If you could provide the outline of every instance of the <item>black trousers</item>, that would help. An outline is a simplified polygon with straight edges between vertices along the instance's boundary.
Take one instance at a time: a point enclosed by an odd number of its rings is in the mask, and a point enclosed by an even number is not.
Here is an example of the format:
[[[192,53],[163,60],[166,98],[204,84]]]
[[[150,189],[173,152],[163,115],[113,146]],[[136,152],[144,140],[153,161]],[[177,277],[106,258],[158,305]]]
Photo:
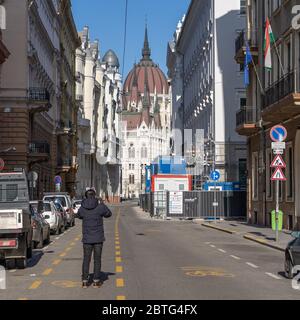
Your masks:
[[[84,281],[88,281],[89,277],[89,273],[90,265],[92,254],[94,254],[94,281],[100,281],[101,279],[101,260],[103,245],[103,243],[99,243],[97,244],[83,244],[83,253],[84,255],[82,269],[82,280]]]

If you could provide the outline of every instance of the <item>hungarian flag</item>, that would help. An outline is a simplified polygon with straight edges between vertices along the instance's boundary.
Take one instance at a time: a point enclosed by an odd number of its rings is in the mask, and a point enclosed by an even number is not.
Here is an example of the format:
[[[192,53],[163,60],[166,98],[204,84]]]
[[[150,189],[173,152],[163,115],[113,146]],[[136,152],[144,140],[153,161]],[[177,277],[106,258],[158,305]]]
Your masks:
[[[266,24],[265,35],[264,50],[265,64],[265,68],[269,69],[270,71],[272,68],[271,47],[271,46],[274,42],[275,44],[275,39],[270,22],[268,18],[267,19]]]

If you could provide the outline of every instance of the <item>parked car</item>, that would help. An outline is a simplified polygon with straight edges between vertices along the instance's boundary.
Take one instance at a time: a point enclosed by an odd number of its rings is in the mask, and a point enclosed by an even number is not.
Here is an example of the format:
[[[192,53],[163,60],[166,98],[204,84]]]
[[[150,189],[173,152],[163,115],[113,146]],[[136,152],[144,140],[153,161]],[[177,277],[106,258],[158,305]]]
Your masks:
[[[73,208],[75,216],[77,216],[77,215],[82,203],[82,200],[75,200],[73,203]]]
[[[51,193],[45,193],[44,196],[43,200],[47,201],[51,201],[56,202],[54,201],[59,201],[65,210],[67,215],[68,226],[73,227],[71,226],[75,226],[75,216],[72,204],[71,199],[69,194],[64,192],[55,192]]]
[[[50,242],[50,232],[51,232],[49,223],[46,221],[41,212],[38,211],[38,201],[34,201],[30,202],[31,217],[31,221],[33,232],[32,241],[33,243],[33,247],[38,249],[43,248],[44,244],[49,244]]]
[[[61,216],[63,221],[64,229],[66,229],[68,225],[68,219],[67,214],[65,210],[59,201],[55,201],[54,204],[57,210]]]
[[[0,260],[3,260],[7,269],[17,268],[22,269],[26,268],[27,264],[27,258],[32,258],[32,236],[31,215],[29,203],[29,196],[28,183],[26,174],[23,170],[19,172],[0,172],[0,253]]]
[[[300,232],[293,232],[292,235],[293,239],[288,245],[285,252],[285,273],[287,278],[292,279],[294,278],[295,274],[293,270],[294,266],[300,266]]]
[[[50,225],[50,229],[53,234],[61,234],[63,229],[63,221],[62,217],[56,208],[53,201],[43,201],[42,204],[42,209],[39,209],[39,211],[42,211],[42,214],[45,219]]]

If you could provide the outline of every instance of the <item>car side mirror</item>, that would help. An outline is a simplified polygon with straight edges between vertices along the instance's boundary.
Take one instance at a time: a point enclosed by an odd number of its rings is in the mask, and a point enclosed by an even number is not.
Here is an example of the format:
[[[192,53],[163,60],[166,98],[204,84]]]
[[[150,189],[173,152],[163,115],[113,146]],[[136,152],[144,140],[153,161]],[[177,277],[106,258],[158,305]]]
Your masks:
[[[50,219],[50,217],[51,216],[47,215],[44,217],[46,220]]]
[[[300,232],[299,231],[295,231],[291,233],[291,236],[294,238],[300,238]]]

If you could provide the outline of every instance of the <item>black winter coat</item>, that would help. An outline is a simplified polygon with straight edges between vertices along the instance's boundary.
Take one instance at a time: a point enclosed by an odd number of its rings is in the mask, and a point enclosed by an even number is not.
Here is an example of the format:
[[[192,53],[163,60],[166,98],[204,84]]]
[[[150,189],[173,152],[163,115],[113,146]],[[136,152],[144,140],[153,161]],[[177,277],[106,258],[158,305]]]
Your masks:
[[[97,199],[85,199],[82,203],[81,207],[78,212],[78,217],[83,220],[82,230],[83,236],[82,242],[85,244],[96,244],[101,243],[105,241],[104,231],[103,218],[108,218],[112,216],[112,213],[107,206],[101,203],[100,205]]]

